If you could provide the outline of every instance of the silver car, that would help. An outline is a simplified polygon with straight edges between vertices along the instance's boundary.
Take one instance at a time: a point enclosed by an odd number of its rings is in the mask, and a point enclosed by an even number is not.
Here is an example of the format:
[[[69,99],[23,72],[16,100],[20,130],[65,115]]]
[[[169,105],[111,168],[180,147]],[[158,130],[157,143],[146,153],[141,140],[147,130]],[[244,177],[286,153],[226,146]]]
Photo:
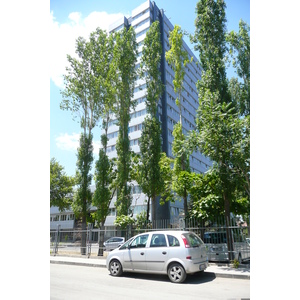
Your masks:
[[[125,238],[123,237],[113,237],[109,239],[103,243],[104,247],[104,250],[107,251],[111,251],[117,248],[123,244],[125,242]]]
[[[227,233],[224,231],[213,231],[209,232],[205,232],[203,239],[207,247],[208,253],[208,257],[209,261],[229,262],[229,259],[227,243]],[[237,231],[232,232],[233,241],[233,245],[234,249],[233,248],[234,259],[238,260],[240,263],[250,260],[250,239],[249,244],[241,233]]]
[[[199,236],[191,232],[185,231],[156,231],[139,234],[133,237],[117,249],[113,250],[108,256],[106,261],[106,265],[112,276],[119,276],[124,272],[134,272],[160,274],[167,274],[170,280],[175,283],[182,283],[186,278],[187,274],[191,274],[205,270],[208,266],[208,258],[205,245]]]

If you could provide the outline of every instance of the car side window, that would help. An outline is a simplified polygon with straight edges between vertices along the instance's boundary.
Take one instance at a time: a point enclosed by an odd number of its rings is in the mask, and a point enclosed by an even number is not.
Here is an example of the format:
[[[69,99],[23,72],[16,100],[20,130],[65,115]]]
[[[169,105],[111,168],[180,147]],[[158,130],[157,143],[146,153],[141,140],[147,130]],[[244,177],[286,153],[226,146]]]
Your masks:
[[[180,246],[179,240],[175,237],[170,235],[167,235],[170,248],[171,247],[175,247]]]
[[[167,246],[165,236],[164,234],[153,234],[152,237],[150,245],[150,247],[165,247]]]
[[[150,235],[147,234],[143,235],[136,237],[133,241],[130,246],[130,248],[141,248],[145,247],[149,236]]]

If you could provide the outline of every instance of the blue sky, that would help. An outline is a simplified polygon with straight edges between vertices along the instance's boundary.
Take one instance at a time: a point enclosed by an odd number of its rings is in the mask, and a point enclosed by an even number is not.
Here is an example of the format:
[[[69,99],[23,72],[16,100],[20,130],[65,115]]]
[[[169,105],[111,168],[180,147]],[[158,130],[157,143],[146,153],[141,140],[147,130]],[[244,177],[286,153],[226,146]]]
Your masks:
[[[68,175],[74,175],[76,168],[76,153],[78,145],[78,140],[81,130],[79,124],[72,120],[72,116],[69,112],[60,110],[59,105],[62,99],[60,93],[63,88],[63,83],[62,76],[67,65],[66,54],[75,55],[75,40],[79,35],[88,38],[90,32],[98,26],[106,30],[108,25],[118,19],[123,15],[130,16],[132,10],[144,2],[143,0],[132,0],[128,1],[120,0],[92,0],[86,1],[50,0],[50,17],[51,21],[50,32],[50,43],[51,47],[50,52],[50,158],[54,157],[64,167],[65,171]],[[156,0],[155,2],[158,7],[164,9],[167,16],[173,25],[177,24],[190,33],[194,33],[195,8],[198,0]],[[250,0],[226,0],[227,8],[226,14],[227,18],[227,27],[228,31],[233,30],[238,31],[238,23],[241,18],[250,25]],[[94,128],[94,160],[98,159],[98,154],[100,135],[100,128]],[[231,72],[230,77],[234,74]],[[189,44],[189,40],[185,41]]]

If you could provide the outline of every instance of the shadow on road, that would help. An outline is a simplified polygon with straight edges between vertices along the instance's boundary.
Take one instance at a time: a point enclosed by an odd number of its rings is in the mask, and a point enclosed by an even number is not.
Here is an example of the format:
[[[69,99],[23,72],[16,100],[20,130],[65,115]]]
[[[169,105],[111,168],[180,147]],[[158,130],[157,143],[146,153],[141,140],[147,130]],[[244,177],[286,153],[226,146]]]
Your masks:
[[[122,278],[127,278],[141,280],[148,280],[164,282],[171,283],[167,275],[148,274],[136,273],[127,272],[122,274]],[[213,281],[216,277],[214,273],[207,272],[204,272],[200,273],[196,273],[192,275],[188,275],[186,279],[183,284],[190,285],[188,284],[193,284],[193,285],[197,284],[201,284]]]

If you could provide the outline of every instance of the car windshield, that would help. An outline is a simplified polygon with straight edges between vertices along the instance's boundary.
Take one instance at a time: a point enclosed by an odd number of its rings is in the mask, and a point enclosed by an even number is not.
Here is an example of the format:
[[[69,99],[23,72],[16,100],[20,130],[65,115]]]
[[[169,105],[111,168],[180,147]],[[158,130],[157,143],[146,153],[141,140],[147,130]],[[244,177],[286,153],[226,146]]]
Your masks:
[[[122,250],[123,249],[127,249],[128,247],[128,246],[133,239],[134,238],[131,238],[123,244],[119,249]]]

